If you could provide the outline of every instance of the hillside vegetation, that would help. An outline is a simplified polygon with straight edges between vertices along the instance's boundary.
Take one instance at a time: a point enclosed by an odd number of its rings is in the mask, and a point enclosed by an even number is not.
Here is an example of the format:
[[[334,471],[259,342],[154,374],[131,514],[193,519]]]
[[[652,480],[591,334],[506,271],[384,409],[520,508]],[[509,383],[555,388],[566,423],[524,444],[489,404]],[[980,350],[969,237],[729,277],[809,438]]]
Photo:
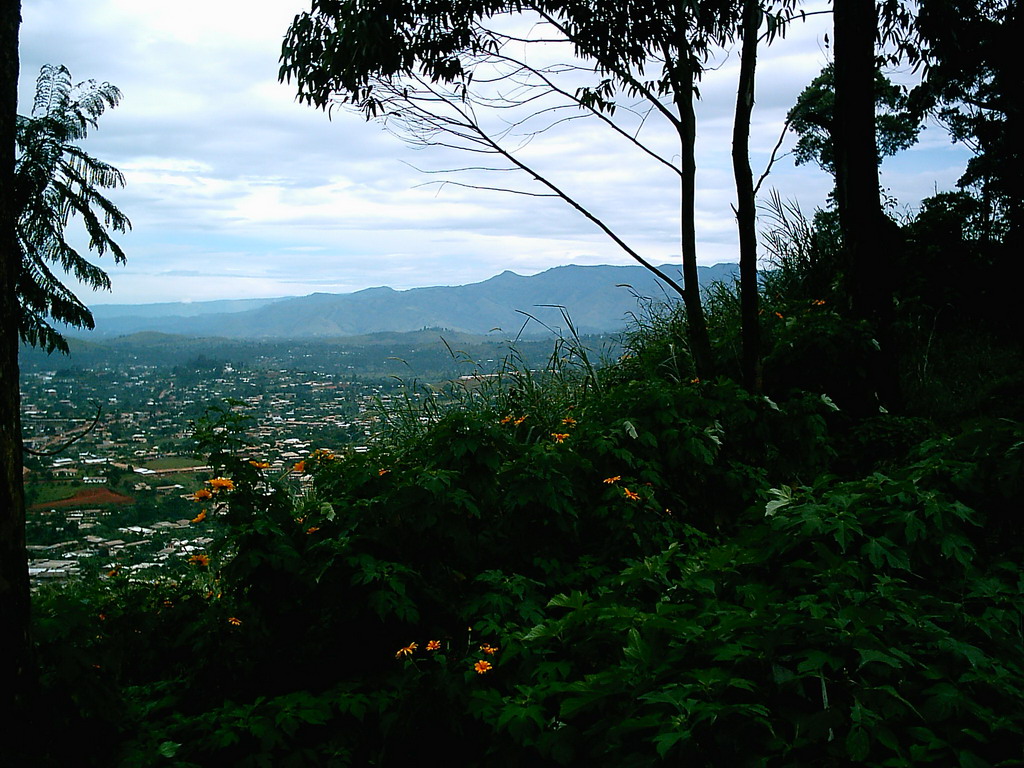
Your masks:
[[[269,477],[247,442],[244,410],[219,408],[196,428],[221,477],[199,503],[220,530],[219,549],[158,583],[135,583],[113,570],[105,580],[38,592],[35,613],[47,734],[33,764],[152,766],[402,766],[435,761],[456,766],[1020,765],[1024,757],[1024,652],[1021,553],[1024,434],[1020,421],[1022,369],[1016,333],[997,298],[1001,283],[976,256],[972,283],[921,270],[892,290],[898,301],[900,412],[881,410],[868,381],[876,348],[864,325],[843,312],[844,296],[823,250],[815,259],[782,258],[766,279],[761,331],[766,342],[763,395],[737,385],[738,294],[724,285],[706,299],[719,379],[696,379],[679,310],[649,305],[623,341],[627,353],[615,364],[596,368],[571,337],[557,344],[546,368],[532,371],[509,358],[502,375],[387,414],[379,440],[367,454],[317,453],[304,464],[313,485],[301,496],[290,479]],[[908,262],[947,243],[921,219],[906,227]]]

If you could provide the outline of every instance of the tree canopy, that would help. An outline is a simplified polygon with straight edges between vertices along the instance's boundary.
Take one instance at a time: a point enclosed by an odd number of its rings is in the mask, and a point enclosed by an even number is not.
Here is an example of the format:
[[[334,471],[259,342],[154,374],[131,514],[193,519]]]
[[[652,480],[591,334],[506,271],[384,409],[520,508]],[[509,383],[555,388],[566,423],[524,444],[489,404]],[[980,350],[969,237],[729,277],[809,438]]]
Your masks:
[[[63,282],[61,271],[94,289],[111,289],[108,274],[93,263],[66,236],[71,219],[81,218],[88,240],[88,248],[100,255],[110,251],[116,263],[123,263],[127,256],[111,235],[130,228],[129,220],[102,192],[124,185],[124,177],[116,168],[88,154],[79,146],[107,109],[118,105],[121,91],[108,83],[85,82],[74,84],[67,67],[47,65],[40,72],[31,114],[17,119],[17,150],[13,188],[18,243],[24,257],[16,288],[21,306],[20,336],[27,344],[66,351],[66,343],[51,323],[58,322],[85,329],[94,326],[90,311]]]

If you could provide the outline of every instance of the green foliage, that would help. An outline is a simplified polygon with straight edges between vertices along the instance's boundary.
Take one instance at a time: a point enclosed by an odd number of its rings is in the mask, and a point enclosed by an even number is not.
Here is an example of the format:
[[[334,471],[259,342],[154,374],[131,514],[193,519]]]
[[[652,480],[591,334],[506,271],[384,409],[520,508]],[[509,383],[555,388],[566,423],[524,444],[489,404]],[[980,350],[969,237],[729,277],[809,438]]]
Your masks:
[[[101,255],[109,250],[117,263],[124,263],[126,256],[109,232],[123,232],[131,226],[129,220],[100,190],[124,186],[123,175],[115,168],[89,155],[76,144],[87,136],[105,110],[117,106],[121,92],[109,83],[97,84],[94,80],[73,85],[68,69],[46,65],[40,71],[31,116],[17,119],[16,144],[17,154],[13,180],[17,235],[22,257],[16,288],[21,310],[19,334],[26,344],[69,352],[64,338],[50,325],[51,320],[81,328],[93,328],[92,314],[60,280],[60,272],[69,274],[93,289],[110,289],[108,274],[87,260],[64,236],[71,217],[80,216],[88,236],[88,247]]]
[[[833,123],[835,106],[835,77],[833,65],[829,64],[802,92],[787,116],[788,125],[799,137],[793,151],[796,164],[815,163],[823,170],[834,175]],[[877,147],[877,162],[881,163],[882,159],[914,145],[922,128],[918,115],[911,110],[906,90],[892,83],[881,71],[876,71],[874,87],[876,110],[875,124]]]
[[[184,563],[160,583],[136,583],[115,571],[99,581],[41,591],[35,603],[46,699],[54,732],[90,735],[98,765],[403,766],[428,759],[469,766],[572,765],[999,765],[1020,761],[1024,713],[1020,509],[1024,430],[1016,420],[987,418],[948,435],[922,417],[880,414],[855,419],[841,402],[842,380],[870,340],[831,306],[779,289],[765,306],[772,397],[754,396],[730,380],[696,381],[673,313],[649,314],[626,342],[627,358],[599,371],[571,344],[560,345],[543,373],[516,366],[513,356],[500,375],[408,397],[367,453],[313,452],[297,471],[271,477],[247,434],[252,425],[241,403],[226,403],[196,424],[196,434],[222,481],[206,506],[225,532],[208,563]],[[710,298],[720,354],[726,356],[735,296],[725,289]],[[56,746],[45,759],[66,760]]]

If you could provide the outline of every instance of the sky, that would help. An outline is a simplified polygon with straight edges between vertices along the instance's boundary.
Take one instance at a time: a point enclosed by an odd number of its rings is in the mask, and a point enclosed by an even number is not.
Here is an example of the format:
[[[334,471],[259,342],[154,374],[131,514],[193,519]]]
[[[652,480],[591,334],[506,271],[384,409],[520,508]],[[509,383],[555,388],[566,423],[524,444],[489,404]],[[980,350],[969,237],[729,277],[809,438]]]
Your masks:
[[[397,289],[478,282],[508,269],[526,276],[564,264],[629,264],[633,261],[592,224],[560,200],[436,183],[442,180],[543,191],[526,177],[440,174],[478,161],[442,147],[414,148],[379,124],[340,108],[328,114],[295,101],[295,86],[278,83],[280,45],[292,17],[308,8],[308,0],[178,0],[174,3],[128,0],[24,0],[21,33],[20,113],[28,113],[41,65],[66,65],[76,82],[91,79],[116,85],[124,95],[119,106],[105,114],[83,148],[124,172],[127,186],[108,194],[134,225],[119,241],[129,257],[126,265],[115,265],[108,256],[93,260],[110,273],[111,292],[77,291],[86,304],[126,304],[305,295],[314,292],[345,293],[383,284]],[[678,198],[674,176],[593,121],[573,120],[535,138],[523,151],[526,158],[604,220],[644,257],[656,263],[678,263]],[[730,145],[737,65],[736,51],[721,52],[703,81],[698,109],[698,262],[706,265],[737,260]],[[798,25],[760,55],[750,162],[757,176],[765,166],[796,96],[828,60],[828,15],[820,15]],[[905,212],[931,193],[953,187],[968,157],[939,127],[930,126],[917,146],[883,164],[882,182]],[[779,159],[765,183],[809,213],[824,202],[832,180],[820,170]],[[671,136],[653,117],[644,122],[643,139],[672,157]],[[541,34],[535,25],[519,23],[524,34]],[[556,60],[562,51],[548,49],[540,54]]]

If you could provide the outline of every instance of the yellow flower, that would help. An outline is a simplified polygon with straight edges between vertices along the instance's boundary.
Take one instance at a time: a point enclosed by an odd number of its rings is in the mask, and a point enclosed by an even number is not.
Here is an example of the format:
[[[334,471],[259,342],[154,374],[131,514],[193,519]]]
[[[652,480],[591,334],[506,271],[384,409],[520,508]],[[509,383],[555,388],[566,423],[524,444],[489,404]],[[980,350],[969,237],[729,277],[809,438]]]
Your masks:
[[[639,500],[640,498],[639,494],[636,493],[627,488],[624,488],[624,494],[627,499],[634,501]]]
[[[568,426],[574,426],[578,423],[574,418],[570,417],[562,418],[562,424]]]
[[[604,479],[602,483],[609,484],[614,484],[618,482],[621,478],[621,476],[613,476]]]
[[[233,481],[230,478],[218,477],[207,481],[212,488],[214,493],[223,490],[231,491],[235,488]]]
[[[395,654],[395,658],[399,659],[405,657],[411,656],[415,652],[418,647],[418,643],[413,642],[408,645],[399,649]]]
[[[235,626],[239,626],[243,623],[239,618],[235,617],[229,617],[227,620],[230,625]]]
[[[204,567],[208,566],[210,561],[208,556],[202,554],[191,556],[188,560],[189,563]]]
[[[212,494],[210,490],[204,488],[204,489],[197,490],[193,496],[193,500],[199,502],[212,498]]]
[[[474,665],[474,669],[476,673],[482,675],[493,669],[493,665],[490,662],[483,660],[477,661]]]
[[[299,473],[303,473],[305,470],[305,461],[298,461],[292,469],[292,472]]]
[[[512,422],[515,426],[519,426],[521,424],[527,419],[527,415],[524,415],[516,419]]]
[[[207,512],[204,508],[195,518],[191,519],[191,523],[200,523],[206,520]]]
[[[486,643],[479,646],[482,651],[486,654],[492,656],[498,652],[499,648]]]
[[[249,463],[252,466],[258,469],[268,469],[270,466],[269,462],[262,462],[254,460],[250,460]]]
[[[560,444],[564,442],[570,435],[567,433],[551,433],[552,438],[554,439],[556,443]]]
[[[441,647],[441,642],[438,640],[429,640],[426,645],[426,651],[438,651]]]

